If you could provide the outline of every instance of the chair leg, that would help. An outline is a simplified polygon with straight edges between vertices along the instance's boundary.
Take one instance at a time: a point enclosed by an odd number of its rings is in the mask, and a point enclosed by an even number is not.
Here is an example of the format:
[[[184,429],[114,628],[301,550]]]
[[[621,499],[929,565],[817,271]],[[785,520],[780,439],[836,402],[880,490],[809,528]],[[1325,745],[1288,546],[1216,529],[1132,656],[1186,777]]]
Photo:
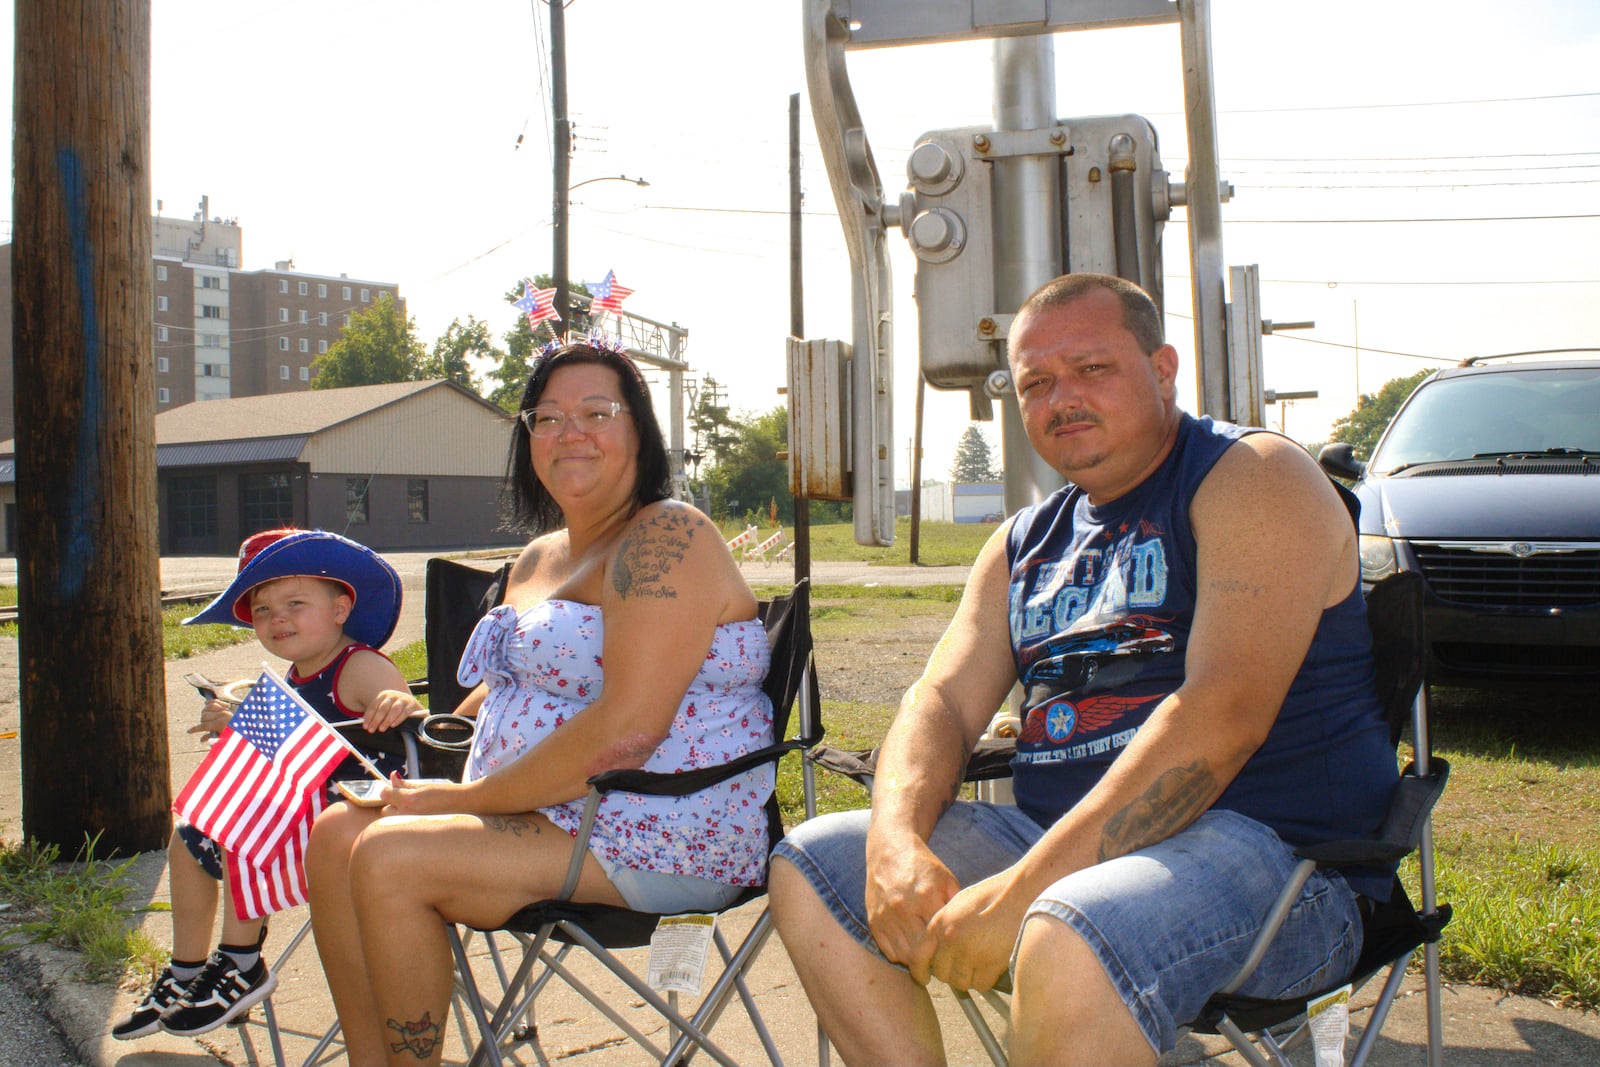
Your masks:
[[[1403,982],[1413,953],[1408,952],[1392,963],[1388,975],[1375,1003],[1370,1017],[1352,1056],[1351,1067],[1359,1067],[1364,1064],[1384,1026],[1388,1015]]]
[[[1253,1067],[1274,1067],[1273,1061],[1264,1056],[1259,1046],[1229,1018],[1225,1016],[1216,1024],[1217,1031],[1228,1039],[1240,1056]],[[1287,1062],[1280,1059],[1280,1063]]]
[[[744,972],[763,947],[773,931],[770,911],[763,911],[736,954],[731,954],[719,928],[713,928],[713,936],[724,963],[724,970],[702,1001],[690,1022],[707,1034],[716,1025],[734,990],[738,992],[753,1027],[773,1067],[783,1067],[783,1061],[744,980]],[[671,1064],[681,1062],[691,1042],[686,1034],[677,1039],[663,1062]]]
[[[952,989],[958,1003],[995,1067],[1009,1067],[1009,1062],[1003,1049],[975,1003],[969,991],[965,990]]]

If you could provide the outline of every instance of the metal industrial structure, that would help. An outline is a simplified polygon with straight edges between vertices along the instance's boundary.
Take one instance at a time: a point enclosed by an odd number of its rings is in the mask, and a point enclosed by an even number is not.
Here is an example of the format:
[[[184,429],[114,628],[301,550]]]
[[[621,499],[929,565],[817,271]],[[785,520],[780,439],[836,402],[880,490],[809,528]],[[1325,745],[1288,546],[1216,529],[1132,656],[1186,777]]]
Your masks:
[[[1218,175],[1208,0],[805,0],[804,48],[811,106],[851,262],[853,314],[850,341],[793,339],[790,344],[791,486],[797,496],[853,500],[857,541],[885,545],[893,539],[892,284],[887,253],[888,230],[899,229],[916,255],[920,374],[934,388],[968,390],[974,419],[990,419],[1000,401],[1008,513],[1048,495],[1061,480],[1029,447],[1017,411],[1003,346],[1012,315],[1034,288],[1069,270],[1111,273],[1137,282],[1163,304],[1162,227],[1175,207],[1187,212],[1201,413],[1258,426],[1264,421],[1258,283],[1255,267],[1234,267],[1224,279],[1220,207],[1231,191]],[[851,50],[979,39],[994,41],[993,126],[932,130],[919,138],[908,159],[908,188],[893,197],[884,190],[850,85],[846,57]],[[1154,24],[1173,24],[1181,37],[1189,162],[1181,182],[1163,170],[1153,127],[1138,115],[1057,118],[1053,32]]]

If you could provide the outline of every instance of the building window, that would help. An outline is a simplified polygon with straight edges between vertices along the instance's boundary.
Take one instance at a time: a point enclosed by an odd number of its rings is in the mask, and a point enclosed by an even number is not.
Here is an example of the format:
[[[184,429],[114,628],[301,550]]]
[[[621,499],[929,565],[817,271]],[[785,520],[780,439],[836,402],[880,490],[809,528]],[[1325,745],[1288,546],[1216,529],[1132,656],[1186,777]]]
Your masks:
[[[278,347],[280,351],[289,351],[290,349],[289,338],[285,337],[278,337]]]
[[[169,372],[169,361],[168,357],[162,356],[158,356],[156,360],[156,366],[158,373],[165,373]]]
[[[388,292],[381,289],[378,293],[378,298],[380,301],[385,298],[389,296]]]
[[[302,324],[307,324],[309,320],[308,317],[308,311],[304,309],[300,309],[298,312],[298,321]]]
[[[169,326],[161,325],[156,326],[156,340],[159,342],[167,342],[170,338]]]
[[[166,404],[170,402],[170,396],[169,389],[165,387],[160,387],[157,389],[158,399],[158,403],[162,404]]]
[[[352,291],[350,286],[342,286],[342,299],[348,302],[351,298]]]
[[[157,265],[156,270],[156,281],[168,281],[168,268],[164,265]]]
[[[285,323],[289,322],[289,308],[279,308],[279,323]]]
[[[346,504],[346,524],[363,525],[368,523],[369,519],[368,499],[370,486],[370,478],[347,478],[345,482]]]
[[[318,297],[322,299],[326,299],[328,295],[328,288],[326,283],[318,283]]]
[[[326,311],[318,312],[318,324],[324,327],[328,325],[328,314]]]
[[[164,295],[157,296],[157,310],[162,312],[169,311],[169,298]]]
[[[298,284],[298,295],[303,296],[308,295],[309,289],[308,283],[305,281],[300,281]]]
[[[366,288],[362,288],[360,291],[360,300],[362,304],[370,303],[370,291]]]
[[[291,374],[289,365],[280,365],[280,380],[286,381],[290,380]]]
[[[201,317],[209,319],[221,319],[226,317],[224,313],[225,308],[215,305],[201,305]]]
[[[428,480],[414,478],[407,481],[408,518],[411,523],[425,523],[429,522]]]
[[[217,493],[214,476],[198,476],[180,477],[174,476],[168,482],[168,510],[173,548],[180,551],[202,549],[214,551],[217,532]]]
[[[309,381],[310,377],[310,368],[305,366],[299,367],[299,377],[300,381],[305,382]]]
[[[287,294],[289,290],[288,287],[288,281],[285,279],[279,279],[279,290],[280,294]]]
[[[303,337],[299,339],[299,351],[303,353],[309,353],[309,339]]]
[[[291,526],[294,520],[293,505],[289,474],[285,472],[240,475],[239,481],[242,529],[248,535],[264,530]]]
[[[201,287],[205,289],[210,289],[219,290],[223,288],[222,277],[203,274],[199,276]]]
[[[348,312],[342,315],[342,325],[347,328],[350,324],[350,316]]]
[[[199,347],[205,347],[222,348],[224,349],[228,347],[228,338],[226,334],[201,334],[199,337]]]
[[[325,340],[319,340],[318,345],[318,349],[319,355],[328,352],[328,342]]]

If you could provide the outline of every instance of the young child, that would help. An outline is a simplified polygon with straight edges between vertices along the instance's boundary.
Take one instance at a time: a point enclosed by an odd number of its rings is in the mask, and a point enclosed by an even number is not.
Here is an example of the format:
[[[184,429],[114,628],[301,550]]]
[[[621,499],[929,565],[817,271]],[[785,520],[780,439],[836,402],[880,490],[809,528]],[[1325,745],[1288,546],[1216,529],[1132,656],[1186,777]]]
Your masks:
[[[239,571],[230,586],[188,624],[219,623],[253,627],[262,647],[292,664],[285,679],[318,714],[333,723],[360,720],[368,733],[397,726],[404,713],[374,699],[385,690],[409,691],[399,670],[377,649],[390,638],[400,615],[401,583],[393,567],[365,546],[325,531],[274,530],[253,535],[241,546]],[[242,919],[235,912],[232,893],[224,890],[222,932],[217,950],[207,955],[226,863],[218,844],[179,818],[168,847],[173,941],[171,962],[131,1014],[111,1030],[114,1038],[127,1041],[163,1030],[183,1037],[204,1034],[230,1021],[273,992],[277,979],[261,958],[266,919]],[[214,735],[227,725],[231,710],[215,698],[204,705],[199,724],[188,732]],[[401,757],[371,752],[361,742],[361,727],[341,731],[386,772],[404,769]],[[330,781],[371,777],[352,755],[331,774]]]

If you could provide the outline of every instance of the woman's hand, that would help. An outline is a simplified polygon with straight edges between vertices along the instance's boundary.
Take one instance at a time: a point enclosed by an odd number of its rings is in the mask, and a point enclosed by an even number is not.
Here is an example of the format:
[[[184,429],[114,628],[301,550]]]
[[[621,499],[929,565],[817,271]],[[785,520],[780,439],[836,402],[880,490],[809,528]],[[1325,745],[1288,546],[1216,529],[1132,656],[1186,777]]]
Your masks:
[[[216,738],[229,723],[233,712],[234,707],[213,697],[206,702],[202,709],[199,723],[186,731],[190,734],[203,734],[210,738]]]
[[[439,782],[419,783],[407,780],[397,772],[391,774],[387,787],[381,795],[389,811],[395,814],[414,815],[454,814],[468,813],[462,784]]]
[[[378,692],[367,705],[362,715],[363,728],[370,733],[382,732],[399,725],[414,714],[425,711],[422,705],[410,692],[390,689]]]

